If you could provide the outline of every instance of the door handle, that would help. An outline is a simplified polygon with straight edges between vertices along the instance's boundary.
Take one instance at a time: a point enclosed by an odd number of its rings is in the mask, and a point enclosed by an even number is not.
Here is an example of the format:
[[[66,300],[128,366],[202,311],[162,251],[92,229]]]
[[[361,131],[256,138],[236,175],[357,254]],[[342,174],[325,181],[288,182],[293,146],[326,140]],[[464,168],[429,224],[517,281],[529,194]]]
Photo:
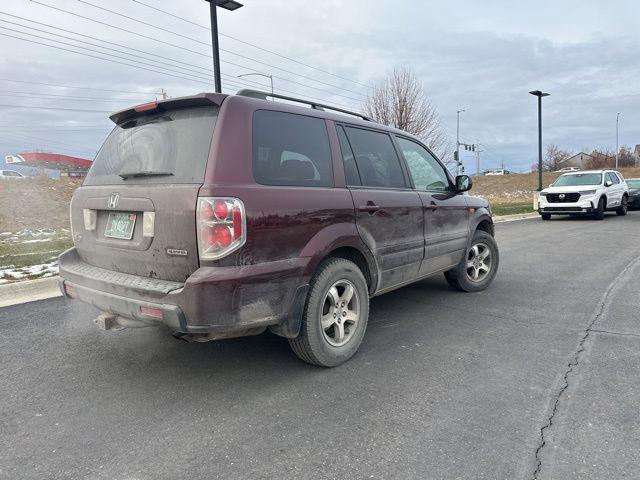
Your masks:
[[[372,215],[379,210],[380,210],[380,206],[376,205],[373,201],[368,201],[366,205],[360,206],[359,205],[358,210],[365,212],[367,212],[371,215]]]
[[[431,201],[429,205],[424,205],[424,209],[430,210],[434,210],[435,211],[438,207],[438,205],[433,201]]]

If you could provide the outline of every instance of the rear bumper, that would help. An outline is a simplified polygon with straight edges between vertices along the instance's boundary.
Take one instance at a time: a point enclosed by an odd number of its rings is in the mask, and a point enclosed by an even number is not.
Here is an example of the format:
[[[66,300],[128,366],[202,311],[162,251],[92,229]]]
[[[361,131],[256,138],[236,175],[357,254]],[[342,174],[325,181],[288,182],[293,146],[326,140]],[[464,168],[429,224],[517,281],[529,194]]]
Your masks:
[[[307,260],[303,258],[236,267],[203,267],[198,269],[183,283],[159,280],[119,273],[92,266],[82,261],[73,247],[61,255],[59,260],[61,289],[64,295],[93,305],[104,312],[150,324],[163,324],[175,331],[186,333],[228,333],[281,324],[290,316],[297,288],[308,281],[303,275]],[[142,313],[141,306],[162,311],[161,319]]]

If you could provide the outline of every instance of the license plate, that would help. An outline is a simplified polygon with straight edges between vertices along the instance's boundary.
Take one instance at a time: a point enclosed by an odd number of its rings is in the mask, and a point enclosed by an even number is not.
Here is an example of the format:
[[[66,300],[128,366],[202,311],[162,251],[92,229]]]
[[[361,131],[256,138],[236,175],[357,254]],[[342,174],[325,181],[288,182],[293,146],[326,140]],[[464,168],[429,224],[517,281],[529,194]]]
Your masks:
[[[132,238],[136,219],[136,213],[129,213],[119,212],[117,213],[109,213],[104,236],[113,238],[129,240]]]

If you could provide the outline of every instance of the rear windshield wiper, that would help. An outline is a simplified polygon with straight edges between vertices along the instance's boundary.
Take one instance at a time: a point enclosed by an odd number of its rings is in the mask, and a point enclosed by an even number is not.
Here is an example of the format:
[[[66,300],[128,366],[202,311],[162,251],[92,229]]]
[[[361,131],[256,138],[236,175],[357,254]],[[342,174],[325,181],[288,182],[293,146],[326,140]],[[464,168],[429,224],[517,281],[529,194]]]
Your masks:
[[[164,176],[171,176],[174,174],[171,172],[161,171],[141,170],[143,171],[121,172],[118,174],[121,178],[125,179],[137,177],[141,177]]]

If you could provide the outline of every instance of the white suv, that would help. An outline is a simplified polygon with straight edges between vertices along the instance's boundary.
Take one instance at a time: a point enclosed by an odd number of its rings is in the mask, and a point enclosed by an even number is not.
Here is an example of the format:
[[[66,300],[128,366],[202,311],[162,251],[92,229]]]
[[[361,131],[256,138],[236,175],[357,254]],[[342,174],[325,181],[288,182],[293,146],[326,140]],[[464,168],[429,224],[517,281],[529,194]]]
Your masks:
[[[626,181],[619,172],[612,170],[593,170],[567,173],[560,176],[552,185],[540,192],[539,196],[538,211],[543,220],[549,220],[552,214],[566,215],[571,214],[593,214],[595,218],[601,220],[604,216],[604,211],[615,211],[619,215],[626,215],[628,207],[628,187]]]

